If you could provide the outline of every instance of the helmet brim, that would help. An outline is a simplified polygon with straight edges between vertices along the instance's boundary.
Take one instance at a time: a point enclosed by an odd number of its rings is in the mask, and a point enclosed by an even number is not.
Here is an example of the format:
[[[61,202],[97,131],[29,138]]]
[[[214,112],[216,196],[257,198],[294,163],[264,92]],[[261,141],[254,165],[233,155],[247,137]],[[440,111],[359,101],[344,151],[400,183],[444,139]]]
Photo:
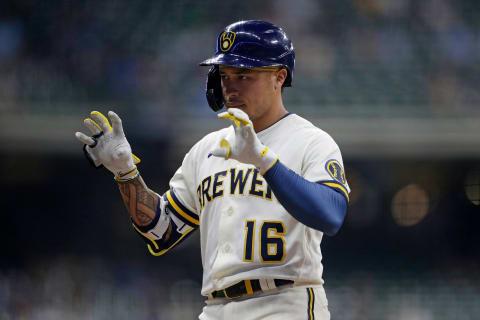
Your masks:
[[[221,65],[242,68],[247,68],[270,67],[277,66],[281,67],[283,65],[273,61],[255,59],[250,57],[247,57],[240,55],[230,53],[226,54],[225,53],[221,53],[215,55],[209,59],[205,60],[198,65],[203,66]]]
[[[219,53],[208,59],[203,61],[198,65],[203,66],[209,66],[220,65],[233,67],[240,68],[247,68],[272,67],[277,66],[286,68],[288,73],[287,78],[282,86],[286,87],[290,87],[292,79],[291,72],[288,67],[280,63],[274,61],[262,60],[235,54],[229,53]]]

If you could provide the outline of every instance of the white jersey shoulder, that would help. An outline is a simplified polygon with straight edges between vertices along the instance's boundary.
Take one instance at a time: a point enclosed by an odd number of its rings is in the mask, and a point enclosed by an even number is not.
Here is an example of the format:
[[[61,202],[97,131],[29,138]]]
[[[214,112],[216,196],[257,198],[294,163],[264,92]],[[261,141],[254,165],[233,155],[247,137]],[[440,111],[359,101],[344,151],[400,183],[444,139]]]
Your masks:
[[[259,133],[259,136],[263,143],[272,148],[279,156],[280,161],[309,181],[320,182],[335,181],[335,183],[339,183],[347,195],[350,191],[345,175],[342,156],[339,147],[332,137],[326,132],[312,124],[311,122],[295,114],[291,114],[286,117],[269,128]]]

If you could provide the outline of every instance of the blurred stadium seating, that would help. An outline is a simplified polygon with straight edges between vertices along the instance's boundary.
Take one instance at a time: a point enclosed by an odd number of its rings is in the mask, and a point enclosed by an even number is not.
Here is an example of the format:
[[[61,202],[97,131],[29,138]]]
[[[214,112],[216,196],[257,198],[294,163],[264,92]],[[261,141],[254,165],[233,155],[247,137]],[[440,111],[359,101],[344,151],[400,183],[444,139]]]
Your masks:
[[[283,26],[293,40],[296,48],[297,60],[294,88],[285,92],[286,103],[292,111],[310,117],[320,124],[334,118],[337,127],[328,128],[333,135],[342,133],[344,129],[363,131],[362,122],[380,123],[370,129],[384,147],[393,144],[392,137],[382,138],[392,119],[399,125],[410,124],[409,132],[423,136],[422,128],[428,127],[433,133],[434,143],[442,143],[444,124],[454,130],[458,152],[478,153],[478,139],[472,139],[471,135],[478,132],[475,124],[464,120],[480,117],[478,84],[480,72],[478,13],[475,1],[430,0],[426,1],[351,0],[338,2],[305,0],[294,5],[286,1],[264,1],[260,7],[247,0],[240,3],[207,1],[198,2],[183,0],[168,4],[161,1],[104,1],[99,5],[95,0],[81,1],[6,1],[0,23],[0,108],[3,131],[0,139],[15,149],[20,143],[34,140],[48,149],[49,142],[62,143],[62,150],[72,151],[69,130],[54,131],[60,121],[71,125],[96,105],[101,109],[114,108],[120,115],[139,126],[154,130],[160,125],[167,126],[181,116],[214,119],[208,112],[203,94],[205,69],[197,66],[198,62],[212,54],[215,44],[215,36],[224,25],[241,18],[265,18]],[[368,145],[370,136],[352,141],[349,135],[340,137],[348,154],[350,145]],[[204,133],[205,124],[188,123],[188,127]],[[32,121],[26,128],[21,122]],[[411,118],[417,119],[415,125],[411,125]],[[23,148],[29,148],[32,143],[25,143]]]

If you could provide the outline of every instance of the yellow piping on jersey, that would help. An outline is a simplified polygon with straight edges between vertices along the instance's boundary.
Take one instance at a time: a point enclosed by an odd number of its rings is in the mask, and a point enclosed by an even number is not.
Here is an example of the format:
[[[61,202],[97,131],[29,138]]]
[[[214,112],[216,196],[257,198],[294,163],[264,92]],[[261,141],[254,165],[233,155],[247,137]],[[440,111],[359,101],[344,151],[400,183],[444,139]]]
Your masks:
[[[156,242],[148,236],[149,235],[143,232],[134,224],[132,224],[139,234],[140,234],[146,238],[151,242],[152,242],[157,250],[159,249],[159,248]],[[149,243],[148,246],[150,246]],[[150,250],[150,247],[149,248]]]
[[[196,228],[191,228],[186,232],[176,241],[168,248],[164,249],[159,252],[157,252],[153,251],[150,245],[148,243],[147,246],[149,251],[152,255],[157,256],[163,255],[165,253],[175,246],[186,236]],[[158,245],[154,242],[156,248],[158,249]]]
[[[166,194],[169,202],[176,211],[179,214],[187,220],[192,223],[196,225],[200,225],[199,220],[196,219],[192,217],[186,213],[176,204],[171,195],[169,189]]]
[[[314,296],[313,289],[311,288],[307,288],[308,293],[309,297],[309,305],[308,307],[309,319],[314,319],[313,307],[315,306],[313,304],[314,300]]]
[[[343,192],[349,202],[349,196],[347,191],[343,185],[336,183],[328,182],[324,182],[323,184],[331,187],[338,188]]]
[[[195,228],[191,228],[186,232],[169,247],[158,252],[155,252],[150,244],[147,244],[147,247],[150,253],[155,256],[158,256],[162,255],[168,251],[172,248],[178,243],[187,235],[192,231],[196,229]],[[145,233],[140,230],[139,229],[135,224],[132,224],[137,231],[138,232],[152,243],[156,250],[160,250],[158,244]]]

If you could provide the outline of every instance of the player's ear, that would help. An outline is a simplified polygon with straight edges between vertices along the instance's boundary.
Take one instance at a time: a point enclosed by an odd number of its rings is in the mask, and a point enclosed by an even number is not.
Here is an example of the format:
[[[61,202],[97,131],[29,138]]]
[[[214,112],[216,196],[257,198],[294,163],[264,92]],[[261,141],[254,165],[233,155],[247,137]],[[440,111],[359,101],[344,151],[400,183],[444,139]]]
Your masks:
[[[286,69],[282,68],[276,72],[275,79],[275,89],[282,88],[282,86],[286,79],[288,74]]]

